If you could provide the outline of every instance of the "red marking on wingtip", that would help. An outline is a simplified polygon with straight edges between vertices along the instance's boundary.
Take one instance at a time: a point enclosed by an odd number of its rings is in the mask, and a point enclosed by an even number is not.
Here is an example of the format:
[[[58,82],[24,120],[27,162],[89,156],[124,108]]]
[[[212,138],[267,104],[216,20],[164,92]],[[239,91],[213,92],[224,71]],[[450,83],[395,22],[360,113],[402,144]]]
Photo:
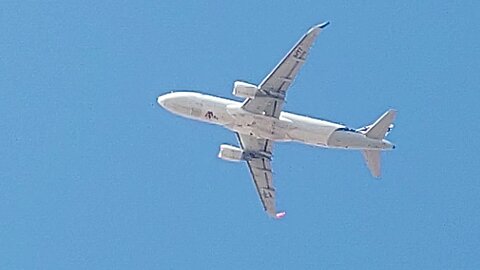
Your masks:
[[[279,219],[283,218],[286,214],[286,212],[280,212],[275,215],[277,219]]]

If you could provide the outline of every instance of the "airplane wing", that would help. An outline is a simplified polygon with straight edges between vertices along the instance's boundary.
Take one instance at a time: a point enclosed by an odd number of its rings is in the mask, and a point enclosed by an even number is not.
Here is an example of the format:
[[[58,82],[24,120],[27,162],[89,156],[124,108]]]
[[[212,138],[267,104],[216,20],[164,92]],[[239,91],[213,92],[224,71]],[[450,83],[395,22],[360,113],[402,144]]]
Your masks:
[[[277,218],[282,217],[285,213],[276,213],[275,200],[275,189],[273,183],[273,177],[271,165],[272,147],[272,141],[254,137],[254,136],[236,133],[241,147],[244,151],[247,163],[257,191],[265,211],[272,217]]]
[[[262,114],[273,117],[278,118],[283,107],[287,90],[295,78],[298,72],[305,61],[309,51],[317,35],[319,34],[320,30],[327,26],[330,22],[326,22],[313,27],[305,34],[261,83],[259,86],[259,90],[255,97],[246,99],[242,106],[244,109],[253,113]]]

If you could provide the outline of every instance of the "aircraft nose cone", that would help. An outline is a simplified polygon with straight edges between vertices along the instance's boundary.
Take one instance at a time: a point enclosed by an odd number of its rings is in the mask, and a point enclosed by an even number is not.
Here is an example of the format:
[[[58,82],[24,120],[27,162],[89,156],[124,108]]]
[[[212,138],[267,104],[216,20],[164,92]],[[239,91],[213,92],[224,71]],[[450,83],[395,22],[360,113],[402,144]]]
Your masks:
[[[157,99],[157,103],[161,106],[165,108],[168,98],[168,94],[166,94],[159,96]]]

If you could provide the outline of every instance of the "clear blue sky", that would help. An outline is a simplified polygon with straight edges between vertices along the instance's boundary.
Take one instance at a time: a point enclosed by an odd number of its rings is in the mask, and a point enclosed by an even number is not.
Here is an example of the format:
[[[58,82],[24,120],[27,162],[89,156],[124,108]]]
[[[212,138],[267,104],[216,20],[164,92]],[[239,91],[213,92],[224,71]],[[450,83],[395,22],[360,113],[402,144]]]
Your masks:
[[[225,1],[108,2],[0,2],[0,269],[411,269],[480,269],[479,105],[480,65],[480,7],[477,1],[383,1],[311,1],[238,1],[235,5]],[[220,143],[237,143],[234,135],[226,130],[174,116],[156,105],[156,96],[174,89],[196,90],[230,98],[233,80],[259,83],[310,26],[328,19],[332,24],[318,37],[309,58],[289,92],[286,110],[342,122],[356,128],[370,123],[391,106],[399,111],[396,127],[389,138],[397,144],[397,150],[383,155],[383,177],[380,181],[372,179],[358,152],[328,150],[296,144],[276,144],[274,166],[279,208],[289,212],[282,221],[270,220],[263,211],[245,165],[220,161],[216,156]]]

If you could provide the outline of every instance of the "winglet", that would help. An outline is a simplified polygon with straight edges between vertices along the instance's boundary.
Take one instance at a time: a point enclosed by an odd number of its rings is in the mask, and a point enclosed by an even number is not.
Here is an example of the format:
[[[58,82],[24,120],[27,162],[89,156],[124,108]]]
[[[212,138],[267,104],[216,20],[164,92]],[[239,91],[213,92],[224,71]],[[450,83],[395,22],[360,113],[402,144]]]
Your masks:
[[[309,29],[306,35],[313,34],[317,35],[320,31],[320,30],[324,28],[330,24],[331,23],[327,21],[325,22],[324,22],[320,24],[316,25]]]
[[[276,220],[277,219],[280,219],[284,217],[286,214],[286,212],[284,211],[282,212],[280,212],[275,215]]]
[[[322,29],[329,25],[331,23],[328,21],[326,21],[322,23],[317,26]]]

